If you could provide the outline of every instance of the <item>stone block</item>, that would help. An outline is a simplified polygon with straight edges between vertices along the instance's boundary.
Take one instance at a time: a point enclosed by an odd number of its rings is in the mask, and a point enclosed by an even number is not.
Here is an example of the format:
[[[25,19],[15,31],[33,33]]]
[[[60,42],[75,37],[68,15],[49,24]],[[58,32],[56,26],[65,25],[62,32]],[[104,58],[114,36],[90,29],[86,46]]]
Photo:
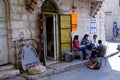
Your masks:
[[[20,20],[20,15],[17,13],[12,13],[11,16],[11,20]]]
[[[86,19],[84,16],[83,18],[79,18],[79,22],[87,22],[87,24],[89,24],[88,21],[89,23],[90,19],[86,17]]]
[[[18,5],[18,0],[9,0],[10,4],[13,5]]]
[[[8,70],[0,72],[0,79],[2,80],[6,80],[6,78],[9,78],[20,74],[19,70],[11,69],[9,70]]]
[[[28,20],[28,18],[27,14],[23,13],[12,13],[11,16],[11,20],[18,21],[19,20],[20,21],[24,21]]]
[[[15,64],[15,56],[11,55],[9,55],[9,62],[13,64]]]
[[[7,30],[10,31],[11,29],[11,25],[10,27],[11,23],[9,20],[6,22]]]
[[[11,29],[22,29],[29,28],[29,26],[28,21],[11,21]]]
[[[9,41],[8,44],[9,45],[8,48],[13,48],[14,47],[14,43],[12,39],[7,40]]]
[[[12,38],[18,38],[19,36],[19,30],[12,30],[11,34],[12,36]]]
[[[11,12],[14,13],[23,13],[23,7],[22,6],[12,5],[11,8]]]
[[[18,40],[23,37],[26,39],[26,38],[30,38],[31,37],[31,33],[29,29],[20,29],[18,30],[12,30],[12,38],[14,39],[18,39]],[[21,33],[22,33],[22,34],[21,35]]]
[[[40,22],[36,20],[34,21],[30,21],[30,28],[33,29],[37,29],[39,27],[38,22]]]
[[[79,12],[79,18],[86,17],[87,13],[85,13],[81,12],[80,14]]]
[[[90,24],[87,22],[81,22],[78,27],[82,30],[87,29],[88,29]]]
[[[29,20],[30,20],[34,21],[37,20],[37,16],[35,15],[29,15]]]
[[[38,34],[37,31],[33,30],[35,31],[31,30],[31,32],[32,36],[36,36]]]
[[[81,8],[87,8],[87,4],[83,2],[81,2],[80,5]]]
[[[25,5],[25,0],[18,0],[18,5]]]
[[[23,13],[24,14],[20,14],[21,19],[25,21],[26,20],[28,20],[28,15]]]

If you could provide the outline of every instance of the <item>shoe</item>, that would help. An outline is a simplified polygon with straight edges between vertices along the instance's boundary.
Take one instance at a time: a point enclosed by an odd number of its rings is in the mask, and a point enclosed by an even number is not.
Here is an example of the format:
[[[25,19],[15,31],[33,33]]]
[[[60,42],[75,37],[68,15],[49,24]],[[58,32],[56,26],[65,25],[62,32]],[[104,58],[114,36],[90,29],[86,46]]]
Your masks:
[[[89,65],[89,66],[86,67],[88,68],[93,69],[93,67]]]
[[[95,70],[99,70],[101,68],[99,67],[94,67],[89,65],[88,67],[87,65],[87,68]]]

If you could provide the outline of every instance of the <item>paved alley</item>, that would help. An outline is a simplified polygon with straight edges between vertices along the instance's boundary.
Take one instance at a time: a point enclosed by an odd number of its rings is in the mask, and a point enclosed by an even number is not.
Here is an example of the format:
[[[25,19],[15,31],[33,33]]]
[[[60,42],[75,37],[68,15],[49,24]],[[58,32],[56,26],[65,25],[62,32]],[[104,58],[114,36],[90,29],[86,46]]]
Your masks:
[[[108,58],[105,66],[105,61],[103,61],[102,66],[100,70],[93,70],[86,68],[88,67],[79,68],[69,71],[59,74],[44,78],[45,79],[37,79],[40,80],[120,80],[120,75],[119,77],[120,71],[120,67],[119,69],[120,65],[120,53],[117,54],[113,56]],[[116,48],[119,43],[119,42],[108,41],[107,44],[108,48],[107,46],[108,50],[106,55],[114,54],[114,53],[118,51],[117,49],[116,51]]]

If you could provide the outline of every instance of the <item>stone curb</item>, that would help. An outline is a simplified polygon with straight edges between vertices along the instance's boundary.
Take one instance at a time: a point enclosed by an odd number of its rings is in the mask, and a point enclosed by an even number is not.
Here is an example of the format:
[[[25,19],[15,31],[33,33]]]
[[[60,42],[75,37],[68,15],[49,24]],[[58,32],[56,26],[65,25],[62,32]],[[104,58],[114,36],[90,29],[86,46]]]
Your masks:
[[[88,60],[81,62],[80,61],[75,63],[74,62],[76,61],[67,63],[65,62],[59,63],[57,64],[61,66],[57,67],[55,67],[57,66],[53,64],[51,67],[51,65],[46,68],[48,69],[44,72],[39,74],[33,75],[22,75],[22,77],[26,78],[28,80],[35,80],[39,79],[53,75],[61,73],[67,71],[77,68],[79,68],[84,66],[89,62]],[[65,64],[64,65],[64,66],[61,65]]]
[[[67,71],[77,68],[80,68],[87,65],[89,61],[89,60],[84,61],[82,62],[79,60],[75,61],[69,62],[63,62],[56,64],[54,64],[47,66],[47,70],[45,72],[35,75],[22,75],[22,77],[27,78],[29,80],[35,80],[47,77],[53,75],[61,73]],[[120,52],[115,52],[117,53],[113,53],[111,54],[106,56],[105,58],[108,58],[117,54],[118,53]]]

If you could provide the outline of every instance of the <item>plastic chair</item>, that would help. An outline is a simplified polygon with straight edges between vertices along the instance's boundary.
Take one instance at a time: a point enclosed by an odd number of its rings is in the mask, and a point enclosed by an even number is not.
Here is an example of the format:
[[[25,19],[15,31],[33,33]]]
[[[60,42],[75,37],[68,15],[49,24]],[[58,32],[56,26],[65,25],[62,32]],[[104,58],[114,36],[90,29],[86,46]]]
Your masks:
[[[106,67],[107,57],[101,57],[99,58],[100,60],[100,64],[101,66],[104,58],[105,61],[105,65]]]

